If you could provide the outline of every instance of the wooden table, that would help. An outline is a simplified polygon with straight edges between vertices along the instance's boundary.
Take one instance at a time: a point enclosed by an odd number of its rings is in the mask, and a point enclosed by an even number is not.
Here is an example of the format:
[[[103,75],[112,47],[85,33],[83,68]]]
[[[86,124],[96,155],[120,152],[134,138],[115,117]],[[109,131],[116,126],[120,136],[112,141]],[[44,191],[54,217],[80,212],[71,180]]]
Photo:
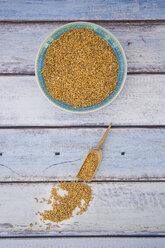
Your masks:
[[[94,247],[136,247],[165,247],[165,0],[147,0],[141,1],[129,0],[83,0],[37,1],[5,0],[0,2],[0,148],[0,247]],[[124,48],[128,62],[128,74],[125,86],[120,95],[112,104],[104,109],[94,113],[82,115],[63,112],[52,105],[42,95],[36,83],[34,72],[35,56],[40,45],[47,35],[59,26],[74,20],[92,21],[110,30],[119,40]],[[29,223],[39,222],[39,217],[34,214],[38,211],[43,209],[43,205],[37,205],[33,197],[43,198],[48,196],[53,183],[59,180],[73,180],[88,150],[96,145],[110,122],[114,123],[112,129],[105,143],[103,151],[103,160],[91,184],[93,191],[94,198],[87,212],[80,216],[75,217],[65,222],[58,228],[54,225],[46,231],[46,224],[41,227],[37,225],[30,228]]]

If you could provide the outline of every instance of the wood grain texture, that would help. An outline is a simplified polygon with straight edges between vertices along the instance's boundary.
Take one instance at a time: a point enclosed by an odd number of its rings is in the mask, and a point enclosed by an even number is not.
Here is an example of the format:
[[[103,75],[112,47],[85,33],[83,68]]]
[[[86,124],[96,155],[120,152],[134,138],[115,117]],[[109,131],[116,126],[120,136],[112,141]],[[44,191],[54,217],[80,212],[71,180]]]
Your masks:
[[[40,217],[34,213],[52,207],[45,204],[36,203],[34,196],[41,200],[43,196],[48,199],[52,185],[47,183],[39,184],[0,184],[0,196],[1,200],[0,209],[0,236],[23,235],[52,235],[56,236],[69,235],[137,235],[165,235],[165,183],[161,182],[162,183],[153,182],[155,183],[91,183],[94,198],[89,207],[87,212],[80,216],[76,215],[69,220],[64,221],[57,227],[53,224],[50,230],[46,230],[47,222],[40,227],[36,224],[31,228],[28,224],[37,222],[40,225]]]
[[[126,0],[122,1],[118,0],[103,0],[92,0],[90,1],[86,0],[82,1],[72,0],[65,1],[63,0],[57,1],[53,1],[45,0],[47,1],[37,0],[39,1],[31,0],[25,1],[19,0],[11,1],[7,0],[3,0],[0,4],[0,20],[78,20],[98,20],[102,19],[107,20],[125,20],[130,19],[132,20],[165,19],[164,13],[165,5],[164,0],[158,0],[130,1]]]
[[[75,180],[81,165],[89,149],[96,146],[105,131],[103,128],[95,129],[84,128],[82,129],[10,129],[0,129],[0,181],[38,181],[67,180]],[[165,129],[111,129],[103,147],[103,159],[95,175],[94,180],[155,180],[165,180],[165,170],[164,166],[165,156],[164,152],[165,148]]]
[[[164,54],[165,48],[165,23],[148,23],[142,22],[136,23],[126,23],[118,22],[120,23],[104,22],[95,22],[98,24],[112,32],[120,41],[125,51],[128,62],[128,72],[161,72],[165,71],[164,64],[165,66],[165,58]],[[41,44],[46,37],[57,28],[66,23],[67,22],[56,22],[52,23],[16,23],[0,23],[0,73],[10,73],[33,74],[35,65],[35,58],[38,50]]]
[[[104,237],[106,238],[41,238],[43,239],[35,238],[28,238],[24,239],[22,238],[16,239],[12,238],[8,239],[1,239],[0,242],[0,247],[11,248],[55,248],[78,248],[76,247],[83,248],[133,248],[131,247],[138,248],[149,248],[147,247],[154,248],[158,247],[160,248],[164,248],[165,240],[165,238],[110,238]]]
[[[111,31],[119,40],[123,46],[128,60],[128,72],[164,72],[165,28],[164,22],[111,22],[117,20],[165,20],[165,2],[161,0],[127,1],[113,0],[79,1],[73,0],[49,1],[33,0],[23,1],[19,0],[13,1],[5,0],[0,2],[0,21],[21,21],[17,23],[0,23],[0,73],[34,74],[34,62],[37,51],[41,43],[47,35],[66,21],[81,20],[99,20],[99,24]],[[38,211],[43,211],[47,206],[35,203],[34,197],[40,198],[49,196],[52,185],[51,183],[6,183],[0,184],[0,237],[10,236],[17,237],[25,236],[110,235],[165,235],[165,182],[140,183],[120,182],[91,182],[94,198],[88,210],[84,215],[75,217],[62,223],[58,229],[54,224],[50,230],[46,230],[47,223],[30,228],[28,224],[36,222],[40,223],[39,217],[34,214]],[[39,91],[34,77],[18,76],[0,77],[0,126],[41,126],[108,125],[111,120],[114,125],[165,125],[165,119],[165,75],[130,75],[127,80],[126,85],[118,99],[104,110],[88,115],[75,115],[63,112],[47,102]],[[96,144],[105,129],[101,128],[75,128],[48,129],[0,129],[0,181],[4,182],[11,181],[41,180],[45,181],[61,179],[68,180],[73,180],[88,149]],[[164,160],[165,134],[165,129],[126,129],[113,129],[107,139],[103,151],[103,161],[97,172],[95,180],[165,180]],[[0,239],[0,247],[95,247],[155,247],[164,248],[165,238],[62,238],[22,239]],[[25,20],[35,23],[20,23]],[[48,24],[42,21],[57,21]],[[41,20],[43,23],[36,22]]]
[[[74,114],[65,112],[59,109],[49,102],[41,93],[34,76],[8,76],[10,77],[2,76],[0,78],[0,84],[1,88],[0,95],[0,103],[2,107],[0,109],[0,126],[59,126],[82,125],[107,125],[111,122],[115,125],[165,125],[165,119],[165,75],[128,75],[124,88],[116,100],[112,104],[101,110],[93,113],[85,114]]]

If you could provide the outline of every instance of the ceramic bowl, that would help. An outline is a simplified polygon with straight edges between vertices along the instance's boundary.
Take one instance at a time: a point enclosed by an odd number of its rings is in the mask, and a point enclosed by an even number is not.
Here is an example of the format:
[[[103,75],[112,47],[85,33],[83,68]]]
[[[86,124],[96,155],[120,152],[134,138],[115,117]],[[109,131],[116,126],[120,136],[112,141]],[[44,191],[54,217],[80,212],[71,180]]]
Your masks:
[[[95,111],[100,109],[106,106],[112,102],[119,94],[123,87],[126,79],[127,71],[127,66],[126,57],[122,47],[119,42],[112,33],[98,25],[92,23],[84,22],[73,22],[60,27],[50,34],[44,41],[41,46],[39,50],[36,58],[35,69],[35,73],[38,84],[41,90],[47,99],[56,106],[64,110],[76,113],[86,113]],[[44,65],[44,59],[46,51],[50,44],[65,32],[71,29],[76,28],[82,28],[85,27],[91,29],[97,34],[110,44],[118,60],[119,64],[119,71],[118,75],[117,84],[115,91],[108,96],[102,103],[100,103],[87,107],[83,107],[75,108],[61,101],[58,101],[52,98],[50,94],[47,91],[44,78],[42,73],[41,72]]]

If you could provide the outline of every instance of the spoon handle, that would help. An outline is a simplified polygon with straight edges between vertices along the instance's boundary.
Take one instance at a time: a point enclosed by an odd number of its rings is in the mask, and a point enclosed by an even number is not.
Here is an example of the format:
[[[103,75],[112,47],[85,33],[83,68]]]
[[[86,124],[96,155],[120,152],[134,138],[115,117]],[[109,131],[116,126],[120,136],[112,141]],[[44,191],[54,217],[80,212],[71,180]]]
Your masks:
[[[101,149],[107,136],[110,129],[112,125],[112,122],[108,127],[106,131],[100,141],[96,148],[99,149]]]

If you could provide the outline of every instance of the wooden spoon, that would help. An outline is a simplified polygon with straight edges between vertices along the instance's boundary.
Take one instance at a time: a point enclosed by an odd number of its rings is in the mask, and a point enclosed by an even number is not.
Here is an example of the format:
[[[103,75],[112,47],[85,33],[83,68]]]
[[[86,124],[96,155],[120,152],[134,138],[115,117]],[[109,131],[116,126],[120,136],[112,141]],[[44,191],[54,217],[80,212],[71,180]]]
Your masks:
[[[107,136],[110,129],[112,125],[112,123],[111,123],[104,134],[102,138],[97,146],[97,147],[90,149],[80,169],[77,175],[77,177],[79,180],[90,181],[92,180],[99,165],[102,159],[102,153],[101,149]],[[90,169],[86,167],[89,166],[86,162],[88,156],[88,159],[90,154],[93,155],[91,154],[97,155],[94,157],[98,159],[95,161],[93,161],[97,163],[93,166],[92,160],[91,163],[92,167],[91,168],[91,172]],[[87,175],[87,172],[90,171],[89,175]]]

